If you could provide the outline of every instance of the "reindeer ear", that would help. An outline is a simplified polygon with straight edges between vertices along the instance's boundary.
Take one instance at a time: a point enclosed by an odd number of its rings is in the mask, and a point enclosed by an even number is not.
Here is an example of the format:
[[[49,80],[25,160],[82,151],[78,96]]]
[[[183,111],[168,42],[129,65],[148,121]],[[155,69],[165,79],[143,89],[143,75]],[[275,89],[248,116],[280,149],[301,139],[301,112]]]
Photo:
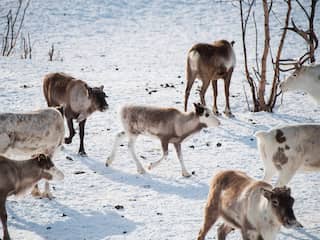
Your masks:
[[[261,191],[263,195],[266,199],[270,200],[272,195],[272,191],[262,188]]]
[[[235,42],[233,39],[230,43],[232,47],[234,46]]]
[[[101,85],[100,88],[101,91],[103,91],[104,87],[104,85]]]
[[[41,161],[41,160],[45,160],[48,158],[43,154],[39,154],[38,156],[38,160]]]

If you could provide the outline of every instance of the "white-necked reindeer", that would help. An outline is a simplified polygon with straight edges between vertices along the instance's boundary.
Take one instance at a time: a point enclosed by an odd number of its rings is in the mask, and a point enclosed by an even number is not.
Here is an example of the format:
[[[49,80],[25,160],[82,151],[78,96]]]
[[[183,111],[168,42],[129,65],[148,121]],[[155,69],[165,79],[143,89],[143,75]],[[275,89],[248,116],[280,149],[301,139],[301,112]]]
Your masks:
[[[202,86],[200,92],[200,97],[202,105],[206,105],[205,100],[205,94],[207,90],[210,83],[212,81],[213,93],[214,97],[213,108],[213,112],[217,115],[219,114],[216,101],[218,93],[217,82],[220,78],[224,80],[225,96],[226,105],[224,113],[228,116],[232,116],[229,104],[229,93],[230,81],[232,76],[233,70],[236,64],[236,59],[233,47],[234,42],[229,43],[228,41],[224,40],[220,40],[210,44],[200,43],[193,46],[189,51],[187,61],[186,73],[187,81],[187,85],[185,91],[184,111],[187,111],[188,100],[191,89],[194,82],[196,78],[202,81]]]
[[[150,163],[148,169],[150,170],[159,164],[162,160],[167,158],[168,154],[168,144],[170,143],[174,144],[182,169],[182,175],[185,177],[189,177],[190,175],[185,166],[183,161],[181,149],[181,142],[187,137],[199,131],[203,128],[210,127],[215,127],[220,124],[219,120],[215,117],[209,109],[200,104],[194,104],[195,108],[195,112],[185,113],[173,108],[161,108],[146,106],[124,106],[121,110],[120,116],[124,130],[117,134],[112,151],[106,162],[106,166],[109,166],[114,160],[116,150],[119,144],[119,141],[126,136],[129,138],[129,150],[136,164],[138,173],[143,174],[145,170],[135,154],[134,145],[138,136],[141,135],[151,135],[157,137],[161,142],[163,153],[162,157],[157,161]]]
[[[213,178],[210,188],[204,214],[204,222],[198,236],[197,240],[203,240],[212,226],[220,217],[224,223],[217,229],[217,240],[225,240],[227,235],[234,229],[240,229],[243,240],[275,240],[282,226],[289,228],[302,226],[296,219],[293,209],[293,205],[294,201],[289,188],[283,187],[272,188],[271,184],[261,181],[257,181],[248,176],[244,173],[239,171],[222,171]]]
[[[282,71],[296,70],[287,78],[281,82],[279,86],[282,92],[285,92],[295,90],[302,90],[308,93],[316,100],[319,105],[320,101],[320,64],[315,65],[303,66],[303,63],[310,59],[309,53],[304,54],[298,61],[293,64],[294,66],[290,68]]]

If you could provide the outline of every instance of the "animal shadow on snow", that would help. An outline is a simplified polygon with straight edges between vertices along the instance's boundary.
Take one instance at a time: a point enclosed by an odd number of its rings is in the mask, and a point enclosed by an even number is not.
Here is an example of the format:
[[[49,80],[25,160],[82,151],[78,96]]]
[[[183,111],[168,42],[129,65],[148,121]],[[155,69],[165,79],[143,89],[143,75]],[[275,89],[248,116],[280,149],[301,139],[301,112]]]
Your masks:
[[[290,239],[305,240],[320,240],[320,236],[317,236],[312,233],[308,233],[306,229],[297,229],[296,231],[300,233],[300,236],[295,235],[297,234],[291,233],[286,233],[280,232],[280,236],[281,235],[285,236],[286,239]],[[313,231],[315,232],[319,232],[320,230],[319,228],[318,228]],[[301,238],[301,234],[302,235],[306,236],[303,238]]]
[[[118,235],[122,235],[124,231],[128,233],[133,231],[136,227],[136,223],[123,217],[115,212],[106,210],[104,211],[94,211],[83,213],[77,211],[54,200],[38,200],[39,208],[43,208],[43,212],[49,209],[60,210],[61,220],[46,224],[40,224],[23,219],[10,207],[10,201],[7,203],[8,215],[13,217],[15,219],[9,222],[9,229],[10,231],[10,226],[19,229],[33,232],[45,239],[60,239],[58,240],[83,239],[97,240],[103,239],[109,236]],[[18,202],[19,205],[24,203]]]
[[[120,171],[115,168],[111,167],[106,168],[103,162],[99,161],[96,159],[89,157],[80,157],[75,154],[67,154],[72,156],[76,161],[80,160],[84,164],[88,166],[91,170],[97,173],[114,182],[117,182],[122,184],[135,186],[143,188],[147,188],[158,192],[170,195],[177,195],[184,198],[189,199],[206,199],[208,193],[209,187],[208,185],[202,183],[192,181],[196,176],[192,176],[188,179],[183,179],[179,182],[175,180],[160,177],[149,173],[145,173],[144,175],[140,175],[137,173],[131,174]],[[180,173],[173,173],[175,174],[181,174]]]

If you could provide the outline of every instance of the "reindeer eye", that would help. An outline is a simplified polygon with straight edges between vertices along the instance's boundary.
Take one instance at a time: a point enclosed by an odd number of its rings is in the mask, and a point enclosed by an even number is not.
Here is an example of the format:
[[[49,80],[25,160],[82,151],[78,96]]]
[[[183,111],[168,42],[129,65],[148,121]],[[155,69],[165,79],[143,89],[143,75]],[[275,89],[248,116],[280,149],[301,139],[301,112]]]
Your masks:
[[[279,201],[277,200],[272,200],[272,205],[276,207],[279,206]]]
[[[206,112],[205,117],[209,117],[209,113],[207,113]]]

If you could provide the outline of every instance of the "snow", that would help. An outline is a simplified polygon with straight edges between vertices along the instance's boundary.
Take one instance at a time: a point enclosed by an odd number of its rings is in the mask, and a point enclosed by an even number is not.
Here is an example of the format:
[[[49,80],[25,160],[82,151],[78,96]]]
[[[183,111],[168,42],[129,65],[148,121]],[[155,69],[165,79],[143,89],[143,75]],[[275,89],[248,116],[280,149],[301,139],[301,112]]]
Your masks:
[[[33,56],[31,60],[21,60],[19,47],[13,57],[0,57],[0,112],[13,112],[28,111],[46,106],[42,91],[42,78],[46,73],[58,71],[65,72],[86,81],[92,86],[104,85],[110,109],[103,113],[95,113],[87,120],[85,146],[88,157],[78,157],[79,138],[75,136],[72,145],[66,145],[55,155],[55,163],[65,174],[65,181],[52,183],[55,200],[35,199],[28,194],[21,199],[10,197],[7,202],[9,231],[13,239],[109,239],[115,240],[130,239],[195,239],[203,220],[203,210],[212,176],[223,169],[239,169],[258,179],[262,177],[263,165],[259,158],[254,133],[280,124],[314,122],[320,122],[319,107],[306,95],[300,92],[285,93],[283,104],[278,103],[274,113],[252,113],[248,111],[243,86],[249,95],[249,89],[244,76],[239,9],[226,1],[197,1],[181,0],[165,1],[127,0],[113,1],[91,0],[48,1],[32,0],[23,29],[24,33],[30,32],[33,44]],[[125,144],[119,148],[114,162],[110,168],[105,168],[105,162],[111,150],[115,135],[120,129],[117,113],[120,106],[127,103],[138,103],[162,106],[173,106],[182,110],[185,84],[185,64],[188,49],[196,42],[209,42],[223,38],[235,41],[237,64],[231,83],[231,108],[236,118],[219,117],[222,125],[216,128],[204,130],[183,143],[183,152],[186,166],[189,171],[195,171],[195,175],[187,179],[181,176],[180,166],[172,146],[169,149],[169,160],[144,175],[137,175],[134,162]],[[282,229],[277,239],[320,239],[319,173],[298,173],[289,184],[296,200],[294,207],[298,219],[305,227],[301,230]],[[159,158],[161,153],[159,141],[148,137],[142,137],[137,140],[136,151],[144,165]],[[298,57],[305,49],[303,42],[291,33],[288,37],[289,46],[284,50],[287,57]],[[248,35],[250,61],[254,62],[254,32],[252,28]],[[223,82],[219,82],[219,110],[223,112],[224,106]],[[295,19],[298,24],[305,24],[304,15],[294,6]],[[9,6],[14,6],[15,1],[1,1],[1,17]],[[54,62],[48,62],[48,52],[53,43],[55,46]],[[198,102],[199,98],[194,85],[189,102]],[[278,24],[273,24],[274,36],[273,47],[279,38]],[[275,14],[283,13],[286,9],[275,1]],[[258,25],[263,23],[262,11],[260,7],[256,13]],[[208,234],[207,239],[215,239],[217,223]],[[207,93],[207,103],[211,105],[213,92],[209,89]],[[238,231],[230,234],[229,239],[239,239],[240,235]],[[314,25],[319,34],[320,20],[318,15]],[[159,85],[173,84],[174,88],[164,88]],[[115,205],[120,205],[125,208],[117,210]],[[261,33],[259,41],[264,41]],[[82,170],[83,174],[74,174]]]

